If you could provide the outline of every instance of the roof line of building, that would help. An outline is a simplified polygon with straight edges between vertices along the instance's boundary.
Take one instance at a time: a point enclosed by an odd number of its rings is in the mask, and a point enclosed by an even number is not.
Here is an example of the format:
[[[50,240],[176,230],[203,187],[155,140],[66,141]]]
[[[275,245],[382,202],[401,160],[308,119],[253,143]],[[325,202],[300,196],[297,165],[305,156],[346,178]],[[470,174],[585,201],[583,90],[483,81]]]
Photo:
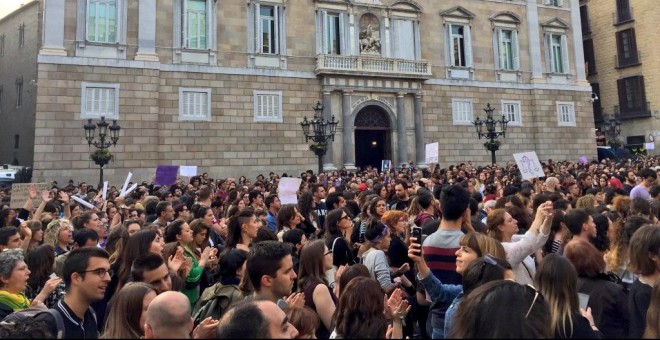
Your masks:
[[[0,23],[7,20],[12,17],[15,16],[24,11],[28,8],[38,4],[41,2],[38,0],[34,0],[26,4],[24,4],[12,12],[11,12],[4,17],[0,19]]]

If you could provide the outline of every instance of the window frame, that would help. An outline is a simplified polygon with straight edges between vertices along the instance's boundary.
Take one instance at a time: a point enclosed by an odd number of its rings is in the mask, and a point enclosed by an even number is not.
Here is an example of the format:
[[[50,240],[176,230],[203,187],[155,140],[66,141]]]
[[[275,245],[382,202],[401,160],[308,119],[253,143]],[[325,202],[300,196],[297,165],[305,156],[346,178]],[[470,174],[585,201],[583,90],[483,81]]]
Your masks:
[[[506,71],[511,72],[516,71],[520,71],[520,54],[518,32],[517,28],[505,27],[499,27],[495,26],[493,32],[494,38],[495,58],[495,62],[496,70],[501,71]],[[503,33],[506,31],[510,31],[511,36],[510,40],[511,48],[511,57],[510,55],[511,68],[504,68],[503,65],[502,44],[503,46]]]
[[[390,57],[404,60],[421,60],[420,32],[419,28],[420,24],[418,19],[403,17],[390,17],[390,42],[389,44],[390,48],[389,55]],[[408,41],[409,41],[412,46],[412,57],[404,56],[396,52],[401,50],[399,47],[401,39],[400,32],[398,29],[400,24],[397,22],[408,22],[412,29],[411,34],[413,35],[408,38],[403,38]]]
[[[638,65],[640,64],[640,60],[636,42],[635,27],[631,28],[625,29],[616,32],[617,58],[616,59],[617,63],[616,67],[621,68]],[[630,56],[626,58],[625,56],[626,48],[630,50]],[[627,36],[628,43],[624,45],[626,34]]]
[[[504,108],[508,105],[512,105],[516,108],[516,112],[513,112],[514,119],[509,119],[512,117],[506,116],[509,121],[508,126],[512,126],[519,127],[523,125],[522,122],[521,101],[509,100],[501,100],[501,109],[502,115],[507,115],[510,113]]]
[[[644,76],[637,75],[623,78],[617,80],[617,89],[619,108],[619,112],[622,117],[630,117],[649,116],[650,111],[646,101],[647,99],[645,91]],[[637,100],[627,100],[631,96],[638,97]],[[637,104],[636,106],[630,107],[630,104]],[[629,97],[629,87],[632,92]]]
[[[447,28],[447,49],[449,57],[449,66],[457,68],[471,68],[473,65],[473,60],[471,36],[471,29],[469,24],[461,23],[454,23],[450,22],[446,24]],[[456,65],[455,47],[456,38],[453,32],[454,26],[463,28],[463,31],[459,40],[463,42],[463,49],[464,65]],[[460,56],[460,45],[458,50]]]
[[[182,13],[182,34],[181,39],[182,43],[182,47],[186,49],[197,50],[209,50],[209,37],[210,33],[209,31],[210,27],[209,18],[212,14],[208,12],[208,0],[183,0],[181,9]],[[201,35],[197,35],[197,47],[191,47],[190,40],[192,39],[190,35],[191,31],[189,26],[190,22],[189,11],[187,7],[190,1],[200,2],[204,2],[204,29],[205,45],[202,47],[200,43],[200,39]],[[197,32],[198,34],[202,32],[199,27],[199,22]],[[197,13],[196,15],[198,20],[202,17]]]
[[[19,24],[18,33],[18,46],[19,48],[24,46],[25,44],[25,27],[26,27],[24,23],[23,22],[20,26]]]
[[[570,62],[567,32],[546,31],[545,36],[546,58],[547,73],[554,75],[570,75]],[[562,69],[561,72],[557,72],[555,56],[555,47],[556,45],[554,40],[555,36],[559,38],[559,51],[561,58],[561,65]]]
[[[0,57],[4,56],[5,48],[5,44],[6,36],[7,35],[4,34],[0,35]]]
[[[23,95],[24,85],[23,78],[22,76],[17,78],[15,83],[16,87],[16,108],[21,108],[23,105]]]
[[[89,43],[96,44],[117,44],[119,41],[120,9],[120,0],[86,0],[87,2],[86,6],[85,29],[85,41]],[[96,6],[102,5],[107,6],[114,1],[115,11],[115,28],[115,39],[110,41],[109,37],[110,25],[111,20],[107,15],[105,21],[106,37],[107,37],[106,41],[102,41],[98,39],[98,31],[99,23],[95,21],[96,40],[90,39],[90,6],[92,2],[96,3]],[[106,9],[107,14],[107,7]]]
[[[576,122],[575,103],[566,101],[556,101],[556,112],[557,122],[558,126],[563,127],[576,127]],[[570,108],[570,112],[567,112],[568,116],[568,121],[563,121],[562,117],[563,113],[562,111],[562,107]]]
[[[195,88],[179,87],[179,110],[178,121],[206,121],[210,122],[212,119],[212,88]],[[202,94],[206,94],[206,111],[204,116],[198,115],[200,116],[185,115],[185,100],[187,95]]]
[[[620,24],[628,22],[634,20],[632,14],[632,9],[630,5],[630,0],[616,0],[615,7],[616,12],[615,19],[615,24]]]
[[[81,104],[80,119],[98,119],[103,116],[108,119],[118,120],[120,116],[119,105],[119,99],[120,83],[107,83],[85,82],[81,82]],[[114,111],[117,112],[113,115],[90,114],[86,109],[87,101],[87,90],[91,88],[92,89],[109,89],[114,90]]]
[[[253,90],[253,121],[255,122],[278,123],[283,123],[282,103],[283,91],[265,91]],[[259,109],[260,105],[259,102],[259,98],[263,96],[274,96],[277,100],[277,116],[273,117],[268,117],[260,114]],[[262,106],[263,107],[267,108],[268,107]]]
[[[585,70],[586,70],[588,76],[597,74],[597,70],[596,66],[594,46],[592,37],[588,39],[584,39],[583,42],[584,60],[586,64]]]
[[[4,93],[4,88],[1,84],[0,86],[0,113],[4,112],[3,111],[3,103],[4,97],[3,99]]]
[[[544,0],[544,5],[555,7],[563,7],[563,0]]]
[[[451,109],[452,113],[452,125],[461,125],[466,126],[473,125],[474,117],[473,99],[463,98],[452,98],[452,105]],[[460,113],[456,111],[460,108],[457,107],[458,104],[464,105],[465,104],[469,104],[469,114],[468,112],[469,117],[465,120],[457,120],[457,116],[460,114],[465,114],[464,112]]]

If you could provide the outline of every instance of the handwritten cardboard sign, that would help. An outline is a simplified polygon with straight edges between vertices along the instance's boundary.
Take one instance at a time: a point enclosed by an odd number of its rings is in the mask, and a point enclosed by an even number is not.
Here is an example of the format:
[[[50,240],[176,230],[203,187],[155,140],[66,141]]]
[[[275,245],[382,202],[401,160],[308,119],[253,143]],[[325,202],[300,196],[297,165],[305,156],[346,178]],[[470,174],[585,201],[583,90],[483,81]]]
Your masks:
[[[28,191],[28,187],[32,184],[36,185],[37,193],[37,197],[33,201],[33,206],[38,207],[41,202],[41,192],[44,190],[51,190],[52,184],[50,183],[12,183],[12,192],[11,196],[10,207],[14,209],[22,208],[28,200],[29,196]]]

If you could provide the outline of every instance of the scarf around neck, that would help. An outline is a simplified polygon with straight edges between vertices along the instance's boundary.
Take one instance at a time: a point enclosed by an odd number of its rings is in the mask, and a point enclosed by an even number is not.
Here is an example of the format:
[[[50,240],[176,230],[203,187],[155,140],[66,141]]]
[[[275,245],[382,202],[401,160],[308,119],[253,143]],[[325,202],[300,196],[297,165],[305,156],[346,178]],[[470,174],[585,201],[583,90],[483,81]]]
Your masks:
[[[10,308],[15,312],[28,308],[30,306],[30,302],[24,293],[14,294],[4,290],[0,290],[0,304],[4,304]]]

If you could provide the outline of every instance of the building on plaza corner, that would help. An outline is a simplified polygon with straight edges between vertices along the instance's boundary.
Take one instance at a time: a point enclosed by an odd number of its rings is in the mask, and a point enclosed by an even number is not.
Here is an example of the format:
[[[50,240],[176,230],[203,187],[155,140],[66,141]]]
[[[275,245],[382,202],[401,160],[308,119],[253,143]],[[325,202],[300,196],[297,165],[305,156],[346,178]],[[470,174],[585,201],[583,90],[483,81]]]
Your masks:
[[[660,102],[654,96],[660,93],[660,60],[656,56],[660,54],[660,46],[654,41],[660,18],[660,12],[657,7],[657,1],[649,0],[609,0],[605,1],[581,0],[580,5],[585,60],[588,79],[598,99],[593,103],[594,119],[597,127],[601,127],[607,119],[616,118],[622,122],[620,139],[628,149],[641,147],[646,143],[660,141]],[[658,154],[655,150],[647,150],[647,154]]]
[[[591,88],[586,80],[578,0],[241,0],[37,0],[39,11],[37,49],[25,58],[36,58],[35,106],[33,115],[15,113],[11,104],[4,102],[2,116],[34,124],[33,157],[18,162],[33,165],[35,180],[79,178],[93,180],[99,169],[90,161],[82,127],[88,118],[117,119],[122,128],[118,145],[110,150],[116,158],[105,170],[110,180],[120,182],[130,170],[138,180],[150,180],[157,164],[195,165],[215,176],[254,175],[268,171],[296,173],[315,167],[316,159],[306,143],[299,122],[313,114],[312,107],[319,100],[325,105],[324,115],[339,119],[336,138],[323,162],[325,169],[355,168],[391,159],[394,165],[410,162],[425,167],[425,143],[438,142],[441,166],[466,161],[486,165],[490,158],[471,123],[489,103],[511,121],[498,156],[501,162],[512,160],[512,152],[535,150],[541,159],[574,159],[596,156],[590,97]],[[11,41],[20,22],[31,21],[25,10],[0,21],[0,35]],[[0,126],[2,144],[12,134]],[[6,55],[0,58],[1,67],[13,63]]]

